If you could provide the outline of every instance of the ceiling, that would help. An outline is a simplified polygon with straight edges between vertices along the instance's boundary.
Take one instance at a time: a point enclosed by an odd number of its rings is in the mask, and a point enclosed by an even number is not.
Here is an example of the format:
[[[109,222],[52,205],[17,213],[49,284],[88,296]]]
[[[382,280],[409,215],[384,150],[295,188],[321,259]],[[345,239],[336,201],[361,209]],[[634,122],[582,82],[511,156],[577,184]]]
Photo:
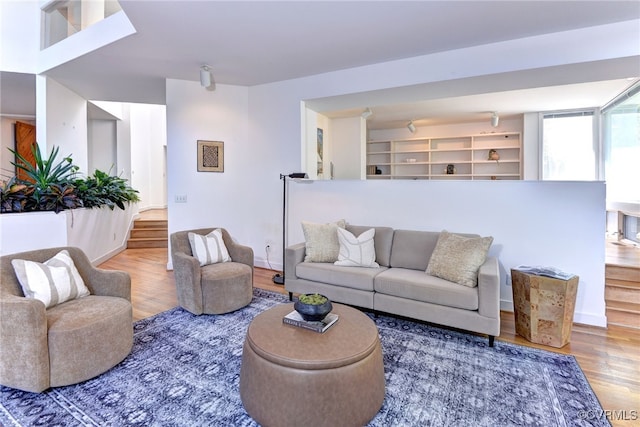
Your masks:
[[[87,99],[126,102],[165,103],[165,78],[198,81],[200,65],[211,65],[215,83],[250,86],[484,44],[640,18],[640,1],[272,1],[156,1],[120,0],[120,4],[136,30],[135,34],[44,72]],[[592,87],[572,87],[562,94],[554,90],[539,95],[532,89],[514,96],[494,94],[492,108],[504,114],[516,113],[528,104],[547,109],[540,101],[571,96],[593,90],[595,102],[619,93],[628,82],[617,80]],[[481,114],[475,98],[459,99],[446,96],[438,108],[435,101],[406,103],[402,106],[376,108],[370,122],[389,120],[421,119],[432,115],[434,110],[444,112],[443,104],[451,106],[451,115],[461,114],[461,105],[467,105],[468,113]],[[2,113],[9,113],[8,108],[20,108],[20,114],[27,114],[20,102],[4,99],[10,94],[14,78],[21,78],[25,99],[33,100],[31,113],[35,114],[35,82],[32,96],[24,86],[25,75],[1,73]]]

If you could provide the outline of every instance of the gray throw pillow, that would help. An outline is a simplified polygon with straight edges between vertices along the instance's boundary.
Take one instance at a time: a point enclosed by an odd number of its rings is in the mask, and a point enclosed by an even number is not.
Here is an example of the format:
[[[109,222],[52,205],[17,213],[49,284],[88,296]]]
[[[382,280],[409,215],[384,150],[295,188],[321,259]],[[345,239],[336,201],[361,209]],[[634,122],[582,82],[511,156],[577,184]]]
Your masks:
[[[340,247],[337,232],[337,227],[344,228],[346,225],[345,220],[340,220],[333,223],[321,224],[302,221],[302,226],[305,239],[305,262],[328,262],[332,263],[338,260],[339,251]]]
[[[479,267],[486,261],[488,251],[493,241],[493,237],[481,237],[473,238],[465,237],[444,231],[442,231],[439,237],[435,248],[433,252],[426,270],[427,274],[434,276],[469,287],[476,287]]]

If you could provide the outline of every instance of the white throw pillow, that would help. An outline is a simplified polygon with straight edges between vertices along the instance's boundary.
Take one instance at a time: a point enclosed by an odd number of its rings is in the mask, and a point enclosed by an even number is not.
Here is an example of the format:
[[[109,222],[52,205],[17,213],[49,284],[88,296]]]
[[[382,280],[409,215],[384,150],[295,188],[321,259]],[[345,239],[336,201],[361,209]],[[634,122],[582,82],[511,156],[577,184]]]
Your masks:
[[[374,244],[375,229],[370,229],[364,232],[357,237],[345,229],[338,228],[337,233],[340,247],[339,252],[338,261],[334,262],[334,265],[343,266],[354,266],[378,268],[379,264],[375,262],[376,256]]]
[[[484,237],[470,238],[442,231],[439,237],[435,248],[427,266],[426,273],[437,277],[469,287],[473,287],[477,286],[477,279],[479,267],[485,262],[488,251],[493,241],[493,237]]]
[[[43,263],[32,261],[17,259],[11,261],[25,297],[41,300],[48,309],[60,303],[91,294],[86,286],[67,250],[62,250],[52,258]]]
[[[206,235],[202,235],[191,232],[187,233],[193,256],[198,259],[200,266],[211,264],[231,261],[231,258],[225,245],[220,228],[216,229]]]
[[[333,223],[320,224],[302,221],[302,226],[305,239],[305,262],[328,262],[332,263],[338,260],[338,254],[340,248],[337,233],[337,228],[345,228],[346,224],[344,220],[340,220]]]

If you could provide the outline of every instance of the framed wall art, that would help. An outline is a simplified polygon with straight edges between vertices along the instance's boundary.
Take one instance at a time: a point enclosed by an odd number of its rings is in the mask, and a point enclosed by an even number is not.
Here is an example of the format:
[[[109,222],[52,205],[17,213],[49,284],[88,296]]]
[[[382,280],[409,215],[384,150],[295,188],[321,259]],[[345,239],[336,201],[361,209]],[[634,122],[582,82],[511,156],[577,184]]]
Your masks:
[[[224,172],[224,142],[220,141],[210,141],[198,140],[197,143],[197,168],[198,172]]]

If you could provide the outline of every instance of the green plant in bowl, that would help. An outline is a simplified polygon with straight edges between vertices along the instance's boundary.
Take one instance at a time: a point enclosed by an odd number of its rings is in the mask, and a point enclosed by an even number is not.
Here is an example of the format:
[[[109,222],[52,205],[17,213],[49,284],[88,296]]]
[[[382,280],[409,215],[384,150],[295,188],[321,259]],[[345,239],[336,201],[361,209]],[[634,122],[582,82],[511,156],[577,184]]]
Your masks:
[[[294,304],[294,308],[301,316],[305,321],[321,321],[330,313],[333,307],[331,301],[326,296],[315,293],[313,294],[303,294],[299,296],[297,301]]]
[[[304,294],[300,295],[299,300],[300,301],[306,304],[315,305],[319,305],[323,304],[328,301],[328,298],[324,296],[317,293],[313,294]]]

